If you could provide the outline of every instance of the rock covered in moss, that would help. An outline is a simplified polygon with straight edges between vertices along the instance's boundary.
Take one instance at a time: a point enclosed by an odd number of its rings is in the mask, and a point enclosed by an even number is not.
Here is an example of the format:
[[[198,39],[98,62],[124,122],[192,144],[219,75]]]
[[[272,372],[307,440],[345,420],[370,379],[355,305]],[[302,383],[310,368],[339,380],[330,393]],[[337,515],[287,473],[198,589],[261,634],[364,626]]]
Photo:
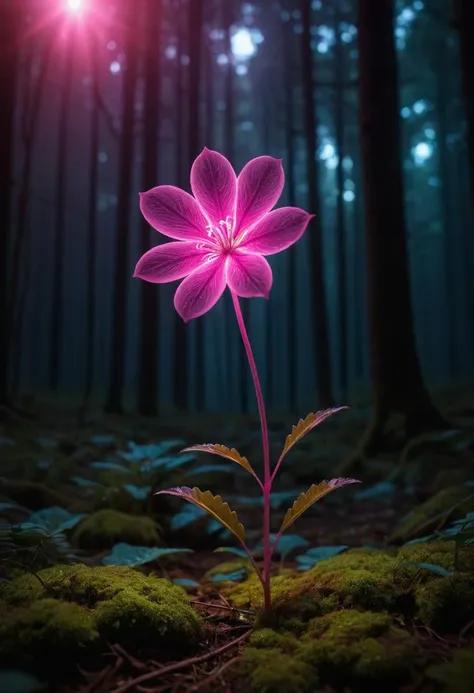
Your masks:
[[[68,610],[77,617],[75,623],[79,621],[88,625],[89,630],[97,634],[98,642],[103,644],[106,640],[126,643],[129,649],[135,651],[151,651],[164,658],[191,651],[198,645],[203,636],[203,623],[188,601],[185,591],[166,580],[142,574],[130,568],[108,567],[91,568],[81,564],[73,566],[57,566],[37,572],[40,581],[34,575],[26,574],[13,580],[3,588],[2,593],[9,631],[13,632],[17,622],[21,625],[28,614],[40,611],[43,615],[43,624],[38,637],[45,635],[47,643],[60,635],[60,628],[68,620],[61,615]],[[81,658],[85,634],[75,640],[75,656]],[[57,656],[53,647],[43,658],[52,666]],[[64,641],[74,643],[74,631],[70,634],[66,633]],[[28,647],[24,649],[25,664],[31,664]],[[9,653],[0,637],[2,642],[0,654]],[[50,606],[45,611],[44,603]]]
[[[135,516],[109,509],[103,509],[93,513],[78,524],[74,531],[72,538],[73,543],[81,548],[98,550],[112,548],[115,543],[122,542],[137,545],[148,546],[158,544],[159,536],[157,526],[153,519],[145,516]]]
[[[440,633],[457,633],[466,625],[474,620],[474,575],[461,575],[454,577],[438,578],[416,589],[416,601],[418,618],[424,623]]]
[[[27,606],[4,610],[0,622],[0,661],[9,665],[13,663],[22,666],[33,666],[34,670],[46,672],[55,679],[55,663],[60,663],[60,668],[69,672],[78,656],[78,651],[84,654],[90,651],[99,638],[94,617],[91,613],[77,604],[47,598],[38,600]]]
[[[430,533],[433,529],[435,524],[439,522],[443,513],[449,514],[450,521],[464,517],[469,512],[474,511],[474,499],[466,486],[452,485],[439,491],[432,497],[419,505],[401,520],[397,528],[391,537],[391,541],[399,543]]]

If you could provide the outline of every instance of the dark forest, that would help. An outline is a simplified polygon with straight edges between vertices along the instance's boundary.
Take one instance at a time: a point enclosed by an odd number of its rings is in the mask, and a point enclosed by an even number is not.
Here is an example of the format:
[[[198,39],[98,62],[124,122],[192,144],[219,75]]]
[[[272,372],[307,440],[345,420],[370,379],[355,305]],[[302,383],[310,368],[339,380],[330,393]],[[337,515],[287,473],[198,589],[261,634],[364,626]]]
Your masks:
[[[4,693],[188,693],[474,693],[474,54],[469,47],[474,21],[474,2],[470,0],[0,0],[0,690]]]

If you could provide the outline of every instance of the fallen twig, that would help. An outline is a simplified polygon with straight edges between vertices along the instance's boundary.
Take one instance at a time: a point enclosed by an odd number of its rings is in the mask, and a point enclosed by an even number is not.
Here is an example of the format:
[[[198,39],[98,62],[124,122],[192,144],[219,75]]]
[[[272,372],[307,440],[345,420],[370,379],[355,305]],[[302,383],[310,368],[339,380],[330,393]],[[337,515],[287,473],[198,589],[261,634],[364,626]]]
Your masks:
[[[112,693],[125,693],[136,686],[154,679],[154,678],[176,672],[186,667],[206,661],[219,655],[223,652],[243,642],[250,634],[251,628],[248,631],[234,640],[214,650],[203,655],[191,658],[163,667],[158,670],[145,673],[129,681],[115,689]]]

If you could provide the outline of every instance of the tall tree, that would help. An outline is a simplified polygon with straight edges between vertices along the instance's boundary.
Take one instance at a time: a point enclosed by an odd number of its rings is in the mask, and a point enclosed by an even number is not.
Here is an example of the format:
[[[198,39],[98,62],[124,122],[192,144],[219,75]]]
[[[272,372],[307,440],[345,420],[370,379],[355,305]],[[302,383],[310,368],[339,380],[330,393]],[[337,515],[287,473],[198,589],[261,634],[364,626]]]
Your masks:
[[[431,401],[423,382],[415,342],[408,272],[404,207],[403,177],[400,152],[401,146],[398,94],[398,72],[394,33],[394,0],[358,0],[359,94],[363,185],[365,198],[365,215],[368,282],[368,308],[370,324],[370,348],[374,398],[374,414],[372,423],[362,443],[362,452],[367,455],[374,454],[381,445],[384,429],[392,413],[401,413],[405,419],[405,432],[407,437],[444,425],[443,419]]]
[[[8,374],[9,340],[12,327],[11,320],[11,312],[8,305],[8,274],[9,240],[12,236],[13,151],[14,133],[14,116],[16,104],[16,95],[22,11],[20,3],[1,2],[0,7],[0,174],[0,202],[2,231],[0,235],[0,405],[5,405],[8,400]]]
[[[329,406],[333,402],[329,340],[329,332],[324,274],[322,227],[321,214],[319,170],[317,160],[318,145],[317,140],[318,117],[314,97],[315,91],[314,65],[312,47],[312,0],[301,0],[302,25],[303,29],[301,39],[302,61],[303,111],[305,134],[307,144],[306,165],[306,173],[308,188],[308,211],[315,216],[308,233],[311,261],[312,325],[316,348],[316,368],[318,405],[322,407]]]
[[[286,185],[288,206],[296,206],[295,153],[295,96],[294,81],[295,71],[292,59],[295,43],[294,39],[295,35],[289,22],[283,22],[282,27],[283,61],[285,117],[284,128],[286,159]],[[292,245],[288,250],[288,294],[290,307],[288,314],[287,344],[289,379],[289,408],[292,413],[296,412],[297,406],[297,377],[298,379],[296,344],[297,325],[296,302],[297,278],[297,268],[298,262],[296,246]],[[273,336],[270,328],[268,352],[273,353]],[[272,364],[268,364],[269,379],[272,383]],[[270,319],[270,309],[268,305],[267,312]]]
[[[184,68],[187,40],[190,41],[189,33],[191,29],[191,23],[190,14],[187,15],[183,8],[187,6],[188,13],[192,13],[191,0],[186,3],[182,0],[178,0],[176,7],[177,11],[177,57],[176,102],[177,117],[175,121],[177,172],[177,183],[179,187],[185,188],[188,182],[189,166],[186,142],[187,128],[195,126],[183,117],[187,109],[185,88],[190,86],[190,76],[188,68],[188,79],[184,80]],[[189,402],[188,392],[189,380],[189,329],[177,313],[175,313],[173,337],[174,347],[173,379],[174,395],[174,403],[180,410],[187,410]],[[190,20],[185,24],[186,17]]]
[[[336,0],[334,15],[335,42],[334,47],[334,93],[335,99],[334,108],[335,137],[338,162],[336,169],[336,231],[337,253],[337,291],[338,295],[337,310],[337,372],[341,396],[346,396],[348,383],[348,366],[347,291],[346,230],[344,202],[344,173],[343,164],[345,145],[345,73],[344,48],[341,36],[343,30],[341,13],[340,8],[341,0]]]
[[[470,187],[471,209],[474,215],[474,81],[473,77],[474,73],[474,52],[471,45],[472,37],[472,29],[474,26],[474,3],[470,0],[454,0],[455,18],[455,25],[458,32],[460,51],[461,72],[462,80],[462,87],[467,119],[467,136],[470,174]]]
[[[97,298],[96,293],[96,256],[97,212],[99,168],[99,141],[100,131],[99,114],[100,92],[97,37],[94,32],[90,32],[89,45],[92,101],[90,115],[89,166],[88,195],[88,213],[86,254],[87,258],[86,327],[86,363],[84,396],[81,414],[84,418],[93,389],[94,371],[94,358],[96,307]]]
[[[138,43],[136,21],[136,0],[122,0],[121,5],[122,18],[123,45],[126,58],[122,66],[123,79],[122,88],[122,123],[119,147],[119,161],[116,224],[116,242],[114,273],[113,294],[111,354],[111,365],[106,404],[106,411],[120,413],[123,409],[123,397],[124,385],[127,294],[128,266],[128,246],[132,200],[131,193],[134,164],[134,124],[138,55]]]
[[[58,130],[58,138],[56,160],[56,185],[55,218],[53,234],[53,284],[52,293],[51,340],[49,356],[49,385],[53,391],[58,390],[60,379],[62,350],[61,345],[63,330],[63,303],[64,281],[64,242],[66,234],[66,224],[68,163],[68,149],[69,127],[71,108],[72,82],[75,41],[75,26],[72,22],[68,27],[61,50],[65,51]]]
[[[190,167],[200,151],[202,139],[202,125],[200,95],[203,53],[203,0],[190,0],[188,15],[189,24],[188,29],[190,62],[189,67],[188,115],[189,119],[188,138],[188,161]],[[205,397],[204,374],[205,365],[204,360],[204,349],[205,335],[203,319],[197,319],[194,324],[195,332],[195,349],[196,363],[195,400],[198,410],[203,410],[205,406]]]
[[[143,142],[142,189],[147,190],[157,185],[158,171],[158,132],[160,113],[160,93],[161,79],[159,58],[161,51],[162,3],[155,0],[144,0],[144,38],[143,42],[144,58],[144,121]],[[157,381],[159,357],[158,325],[159,319],[158,311],[159,303],[155,285],[141,281],[140,338],[140,347],[138,389],[138,411],[147,417],[156,414],[157,400]],[[152,243],[159,242],[160,235],[154,232],[151,240],[150,227],[146,221],[142,218],[141,242],[143,254],[147,251]]]

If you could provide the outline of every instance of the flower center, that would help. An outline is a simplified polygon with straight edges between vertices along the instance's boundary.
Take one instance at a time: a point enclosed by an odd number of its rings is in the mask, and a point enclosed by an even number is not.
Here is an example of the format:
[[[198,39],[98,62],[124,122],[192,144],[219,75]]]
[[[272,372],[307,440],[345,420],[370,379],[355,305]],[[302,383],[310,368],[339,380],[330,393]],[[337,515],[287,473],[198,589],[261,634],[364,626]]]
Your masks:
[[[229,253],[232,249],[234,245],[233,240],[233,233],[234,221],[232,217],[228,216],[225,220],[220,220],[216,226],[210,224],[206,227],[206,231],[209,241],[199,242],[196,247],[199,249],[208,249],[211,251]]]

